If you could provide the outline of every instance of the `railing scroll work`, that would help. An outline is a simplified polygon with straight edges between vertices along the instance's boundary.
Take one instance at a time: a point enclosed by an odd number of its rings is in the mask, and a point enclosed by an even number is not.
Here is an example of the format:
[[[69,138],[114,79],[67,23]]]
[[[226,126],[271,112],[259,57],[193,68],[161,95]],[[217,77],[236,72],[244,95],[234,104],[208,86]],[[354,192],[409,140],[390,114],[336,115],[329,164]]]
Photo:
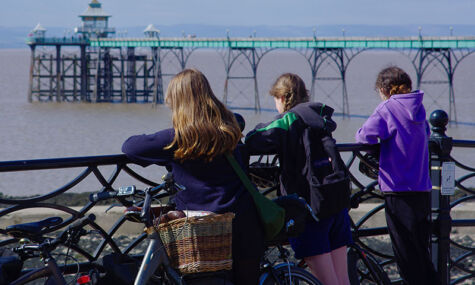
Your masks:
[[[431,242],[431,251],[435,267],[441,275],[443,284],[466,284],[467,280],[475,281],[475,268],[474,264],[475,250],[475,220],[473,216],[473,208],[475,197],[475,191],[469,180],[475,176],[475,168],[466,165],[454,158],[451,154],[470,150],[475,147],[475,141],[455,140],[445,135],[448,118],[447,113],[438,109],[429,116],[432,127],[432,132],[429,143],[430,155],[431,179],[433,184],[432,197],[432,216],[433,232]],[[66,193],[91,176],[100,183],[102,189],[91,189],[91,191],[107,191],[120,188],[117,179],[119,175],[126,175],[132,185],[136,182],[152,186],[157,185],[159,180],[153,181],[140,174],[125,155],[101,156],[0,162],[0,172],[47,170],[54,171],[60,169],[73,168],[82,170],[79,175],[61,187],[44,195],[19,199],[4,196],[0,196],[0,219],[7,220],[9,215],[30,208],[42,208],[61,212],[68,217],[60,224],[44,230],[43,235],[53,234],[94,210],[96,203],[88,202],[78,208],[49,202],[54,198]],[[367,151],[373,150],[378,146],[370,146],[355,144],[338,144],[338,148],[344,158],[351,177],[353,187],[351,216],[354,240],[361,247],[376,258],[390,278],[393,284],[400,284],[384,218],[384,209],[383,196],[379,191],[377,181],[361,175],[357,166],[361,163],[371,165],[364,155]],[[124,240],[120,235],[120,228],[127,222],[123,215],[112,225],[102,226],[92,221],[91,226],[98,237],[94,240],[88,240],[89,246],[94,243],[94,248],[73,248],[81,265],[86,267],[106,254],[111,252],[128,254],[139,253],[146,234],[139,231],[134,238]],[[0,247],[9,247],[19,241],[7,236],[3,225],[0,229]],[[104,175],[104,168],[113,169],[107,179]]]

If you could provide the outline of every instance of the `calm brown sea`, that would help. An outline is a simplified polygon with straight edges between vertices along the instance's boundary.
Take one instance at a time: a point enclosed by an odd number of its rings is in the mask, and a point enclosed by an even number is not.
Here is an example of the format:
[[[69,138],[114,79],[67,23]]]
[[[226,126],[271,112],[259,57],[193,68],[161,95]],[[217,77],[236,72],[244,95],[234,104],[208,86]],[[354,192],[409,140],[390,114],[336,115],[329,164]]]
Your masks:
[[[0,50],[0,161],[116,154],[120,152],[122,142],[130,135],[153,132],[171,126],[170,113],[166,106],[153,107],[148,104],[96,104],[74,103],[27,103],[29,60],[29,49],[19,50]],[[368,51],[358,55],[351,63],[347,72],[347,86],[351,118],[335,117],[338,127],[334,135],[339,143],[350,143],[354,141],[354,134],[380,101],[373,88],[376,75],[380,69],[390,64],[397,64],[406,70],[415,82],[415,73],[410,60],[399,52]],[[263,112],[258,114],[249,110],[234,110],[246,117],[246,132],[259,122],[270,120],[276,113],[268,91],[275,78],[283,72],[293,72],[299,74],[310,88],[310,70],[304,58],[293,51],[274,51],[263,57],[258,70],[258,85]],[[475,54],[460,62],[455,75],[455,97],[459,124],[450,124],[447,134],[457,139],[475,140],[475,101],[474,97],[475,83]],[[80,173],[81,168],[56,171],[37,171],[25,173],[0,173],[0,192],[9,195],[28,195],[48,192],[64,184]],[[216,95],[222,99],[225,75],[221,56],[215,51],[204,50],[194,52],[186,66],[201,69],[208,78]],[[235,107],[254,107],[252,82],[247,80],[234,80],[230,84],[228,105]],[[318,81],[315,100],[326,103],[341,112],[342,99],[340,82],[332,81]],[[448,85],[422,85],[426,95],[424,101],[428,114],[435,109],[448,109]],[[454,156],[467,164],[475,166],[475,150],[454,150]],[[93,178],[75,187],[75,191],[96,191],[101,187]],[[439,66],[428,66],[427,79],[435,80],[444,79],[444,74]],[[321,70],[321,76],[336,76],[338,72],[333,65],[325,64]],[[147,176],[156,177],[163,172],[158,166],[143,171]],[[246,74],[249,70],[247,66],[238,63],[233,73]],[[178,70],[173,62],[164,61],[164,70]],[[104,168],[106,176],[112,169]],[[124,183],[130,183],[125,177],[121,178]],[[170,78],[164,78],[166,84]]]

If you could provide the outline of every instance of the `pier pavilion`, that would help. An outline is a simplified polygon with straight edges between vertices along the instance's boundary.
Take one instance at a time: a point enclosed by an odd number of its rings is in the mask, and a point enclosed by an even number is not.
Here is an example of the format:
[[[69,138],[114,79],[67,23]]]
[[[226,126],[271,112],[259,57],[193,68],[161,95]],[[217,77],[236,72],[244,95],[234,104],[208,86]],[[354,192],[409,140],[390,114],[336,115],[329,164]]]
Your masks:
[[[448,84],[449,116],[451,120],[457,120],[454,86],[454,74],[457,67],[462,60],[475,51],[475,37],[426,37],[388,38],[361,38],[351,37],[329,38],[316,37],[300,38],[233,38],[229,36],[222,38],[198,38],[194,37],[168,38],[160,37],[160,31],[151,25],[144,30],[145,38],[111,38],[116,31],[107,25],[110,15],[103,12],[101,5],[97,0],[93,0],[85,13],[80,15],[83,23],[77,30],[78,35],[68,38],[45,37],[45,30],[33,32],[26,42],[31,47],[31,61],[28,97],[28,101],[59,101],[146,103],[163,104],[163,76],[173,75],[163,73],[164,58],[172,58],[177,62],[180,69],[184,69],[191,54],[198,49],[214,49],[221,55],[224,63],[223,69],[226,75],[224,86],[223,102],[228,103],[228,84],[232,81],[246,79],[252,82],[254,93],[254,103],[251,107],[257,111],[261,109],[257,79],[257,71],[260,63],[265,55],[275,50],[282,49],[294,50],[305,59],[311,72],[311,97],[316,95],[315,85],[318,80],[331,80],[340,82],[342,89],[341,97],[342,115],[349,115],[348,91],[346,87],[347,69],[352,60],[358,55],[367,50],[397,50],[409,57],[416,74],[416,88],[423,84]],[[445,74],[445,80],[425,80],[424,76],[429,66],[437,64]],[[319,72],[323,64],[332,64],[338,72],[337,76],[321,76]],[[238,61],[248,65],[250,72],[246,75],[235,76],[232,72]],[[66,47],[78,47],[80,52],[73,55],[64,55],[61,50]]]

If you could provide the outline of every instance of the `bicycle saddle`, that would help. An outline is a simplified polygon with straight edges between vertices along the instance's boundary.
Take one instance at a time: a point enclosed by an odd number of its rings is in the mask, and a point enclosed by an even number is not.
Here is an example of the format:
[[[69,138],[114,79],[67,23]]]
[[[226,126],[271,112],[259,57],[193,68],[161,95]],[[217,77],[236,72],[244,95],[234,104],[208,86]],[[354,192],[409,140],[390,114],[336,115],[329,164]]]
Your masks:
[[[63,222],[63,219],[60,217],[51,217],[40,221],[20,224],[12,225],[6,227],[5,231],[10,235],[16,238],[28,237],[38,235],[43,229],[52,227],[57,225]]]

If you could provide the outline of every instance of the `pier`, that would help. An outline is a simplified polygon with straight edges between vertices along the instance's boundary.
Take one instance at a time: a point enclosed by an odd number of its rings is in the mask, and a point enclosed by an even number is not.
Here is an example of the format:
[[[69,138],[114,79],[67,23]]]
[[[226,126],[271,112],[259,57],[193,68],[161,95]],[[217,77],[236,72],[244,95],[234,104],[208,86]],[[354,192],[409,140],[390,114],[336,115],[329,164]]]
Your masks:
[[[393,50],[403,53],[410,61],[416,74],[416,89],[423,84],[435,84],[448,86],[448,112],[450,121],[457,121],[456,100],[454,89],[454,74],[460,62],[475,51],[475,37],[425,37],[421,35],[415,37],[399,38],[365,38],[347,37],[325,38],[314,35],[306,38],[234,38],[228,35],[222,38],[198,38],[194,37],[170,38],[160,37],[160,31],[151,24],[145,29],[143,38],[131,38],[113,37],[116,31],[108,25],[109,15],[102,11],[101,3],[95,0],[89,4],[88,10],[80,16],[83,22],[82,26],[76,29],[76,35],[72,37],[45,37],[46,29],[38,25],[28,37],[26,43],[31,47],[31,60],[28,97],[28,101],[142,103],[162,104],[164,100],[163,77],[175,75],[162,72],[165,65],[172,61],[182,70],[186,67],[191,54],[199,49],[213,49],[222,57],[225,76],[224,89],[221,99],[224,103],[228,103],[228,86],[231,81],[245,81],[253,90],[253,105],[248,107],[260,112],[261,108],[257,79],[257,71],[264,56],[275,50],[291,50],[302,56],[308,64],[301,69],[311,71],[310,91],[312,99],[317,95],[316,86],[317,81],[337,81],[341,86],[341,112],[344,116],[350,114],[346,80],[349,75],[347,70],[353,59],[363,52],[371,50]],[[443,79],[433,80],[425,77],[428,67],[436,64],[445,74]],[[337,72],[336,76],[320,75],[321,67],[332,65]],[[239,63],[247,65],[249,73],[236,76],[232,72]]]

